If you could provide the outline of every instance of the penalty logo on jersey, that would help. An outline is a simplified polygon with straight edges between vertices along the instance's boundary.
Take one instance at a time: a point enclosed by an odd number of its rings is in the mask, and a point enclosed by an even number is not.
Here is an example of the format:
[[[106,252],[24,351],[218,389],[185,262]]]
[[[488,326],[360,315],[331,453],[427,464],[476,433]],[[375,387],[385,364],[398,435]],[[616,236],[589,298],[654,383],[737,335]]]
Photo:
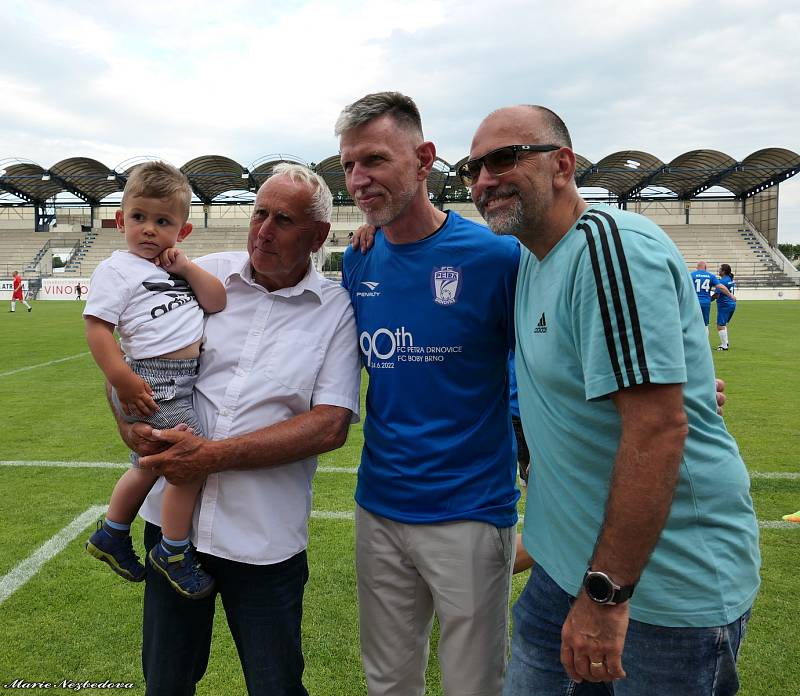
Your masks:
[[[462,276],[460,267],[443,266],[438,268],[433,268],[431,279],[431,286],[435,302],[445,306],[454,304],[457,300],[462,286]]]

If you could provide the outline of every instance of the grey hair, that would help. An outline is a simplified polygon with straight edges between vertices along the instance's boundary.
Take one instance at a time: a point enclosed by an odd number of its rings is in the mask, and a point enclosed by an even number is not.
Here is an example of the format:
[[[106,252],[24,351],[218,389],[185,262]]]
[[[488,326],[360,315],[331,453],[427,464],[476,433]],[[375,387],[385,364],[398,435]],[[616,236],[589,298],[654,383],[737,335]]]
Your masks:
[[[398,92],[386,91],[367,95],[347,106],[343,109],[336,122],[334,132],[337,137],[354,128],[386,114],[390,115],[397,124],[408,131],[423,137],[420,113],[413,99]]]
[[[330,223],[332,215],[332,195],[328,186],[324,179],[307,167],[299,164],[281,162],[274,167],[269,178],[280,176],[285,176],[295,183],[301,183],[307,186],[312,192],[311,205],[309,211],[315,221]]]

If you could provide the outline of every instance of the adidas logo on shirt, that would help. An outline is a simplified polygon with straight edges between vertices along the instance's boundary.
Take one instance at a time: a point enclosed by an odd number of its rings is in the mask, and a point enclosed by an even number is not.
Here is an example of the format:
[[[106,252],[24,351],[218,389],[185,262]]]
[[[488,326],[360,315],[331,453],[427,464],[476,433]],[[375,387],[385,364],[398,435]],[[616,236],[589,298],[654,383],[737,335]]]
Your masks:
[[[547,328],[545,316],[544,311],[541,316],[537,325],[534,330],[534,334],[543,334],[547,332]]]

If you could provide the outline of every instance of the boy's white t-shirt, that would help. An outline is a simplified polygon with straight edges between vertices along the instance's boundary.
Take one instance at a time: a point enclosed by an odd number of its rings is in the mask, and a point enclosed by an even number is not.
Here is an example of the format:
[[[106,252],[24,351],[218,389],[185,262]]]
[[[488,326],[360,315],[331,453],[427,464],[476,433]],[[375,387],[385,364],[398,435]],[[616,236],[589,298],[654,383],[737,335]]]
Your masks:
[[[91,277],[88,297],[83,314],[96,317],[115,325],[120,336],[120,344],[126,356],[132,359],[143,359],[163,355],[189,346],[202,337],[204,313],[187,281],[172,275],[150,261],[124,250],[118,250],[99,264]]]

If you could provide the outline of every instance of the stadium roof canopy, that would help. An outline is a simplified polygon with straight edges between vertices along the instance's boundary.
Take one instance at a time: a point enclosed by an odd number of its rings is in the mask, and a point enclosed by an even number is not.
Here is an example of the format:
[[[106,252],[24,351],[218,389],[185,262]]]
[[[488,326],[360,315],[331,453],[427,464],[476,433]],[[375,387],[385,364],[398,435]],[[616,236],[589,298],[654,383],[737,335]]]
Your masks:
[[[626,150],[610,154],[595,163],[577,154],[576,181],[578,186],[604,189],[621,201],[655,195],[690,199],[713,187],[727,189],[732,197],[743,199],[778,184],[800,172],[800,154],[783,148],[766,148],[753,153],[741,161],[715,150],[695,150],[681,154],[667,164],[648,152]],[[117,171],[93,159],[76,157],[63,160],[46,169],[35,163],[18,160],[0,159],[0,190],[27,204],[43,207],[59,193],[68,192],[91,206],[99,206],[104,199],[123,190],[129,171]],[[232,199],[250,198],[279,162],[292,162],[310,166],[326,180],[333,194],[335,203],[350,204],[338,155],[332,155],[314,166],[295,156],[279,154],[260,158],[248,168],[225,156],[208,155],[195,158],[180,167],[189,180],[197,199],[204,204],[230,203]],[[469,191],[455,174],[466,158],[452,165],[438,157],[428,180],[429,192],[434,203],[470,200]]]

